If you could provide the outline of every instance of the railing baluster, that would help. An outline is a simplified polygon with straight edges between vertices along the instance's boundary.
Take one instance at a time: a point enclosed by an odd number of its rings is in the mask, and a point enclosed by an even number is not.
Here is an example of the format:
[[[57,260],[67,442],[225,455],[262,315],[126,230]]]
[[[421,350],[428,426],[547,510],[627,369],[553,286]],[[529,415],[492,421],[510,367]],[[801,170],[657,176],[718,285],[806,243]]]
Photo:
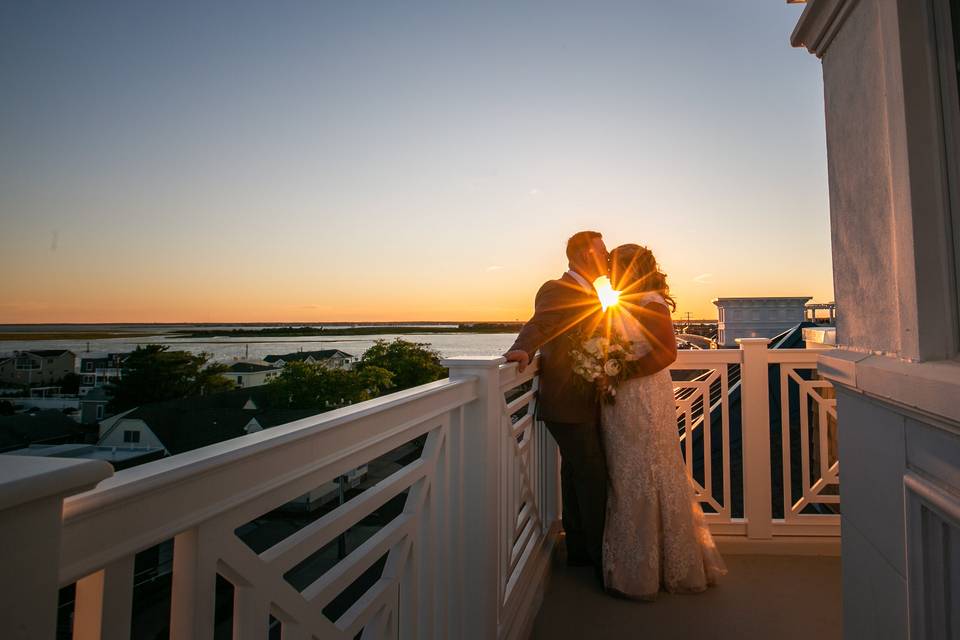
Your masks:
[[[234,640],[264,640],[267,636],[269,624],[269,603],[251,586],[235,586],[234,593],[234,614],[233,636]]]
[[[785,365],[781,364],[779,374],[780,381],[781,443],[781,463],[783,479],[782,483],[784,520],[788,522],[792,519],[792,467],[790,429],[791,429],[790,412],[789,376]]]
[[[747,537],[754,539],[770,539],[772,534],[771,475],[768,365],[767,348],[768,340],[761,338],[738,339],[743,357],[741,384],[744,509],[744,514],[747,521]]]
[[[123,557],[100,570],[77,581],[73,633],[75,640],[124,640],[131,638],[132,599],[134,571],[134,555]]]
[[[310,640],[310,635],[306,630],[303,625],[293,622],[281,621],[281,640]]]
[[[450,488],[451,478],[449,462],[453,425],[457,418],[452,415],[442,430],[443,441],[435,464],[431,508],[433,512],[431,535],[434,545],[430,554],[432,558],[433,593],[427,594],[431,599],[434,612],[433,626],[436,636],[442,638],[449,637],[449,606],[453,600],[450,596],[448,574],[451,559],[450,554]]]
[[[201,525],[178,534],[174,540],[174,552],[171,603],[170,640],[206,640],[213,637],[216,582],[216,561],[215,542],[208,527]]]

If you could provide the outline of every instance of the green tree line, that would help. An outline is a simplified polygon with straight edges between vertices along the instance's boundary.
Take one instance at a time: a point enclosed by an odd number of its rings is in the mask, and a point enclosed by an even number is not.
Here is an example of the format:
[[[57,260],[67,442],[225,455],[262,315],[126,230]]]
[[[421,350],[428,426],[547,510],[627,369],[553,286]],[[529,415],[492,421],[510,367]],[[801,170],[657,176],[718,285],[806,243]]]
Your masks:
[[[332,369],[318,363],[291,362],[284,367],[280,375],[266,385],[265,394],[271,406],[323,410],[351,404],[376,397],[386,392],[407,389],[446,377],[446,370],[440,363],[440,354],[425,343],[415,343],[398,338],[391,342],[378,340],[351,369]],[[227,370],[224,365],[210,362],[210,354],[195,355],[184,351],[170,351],[168,346],[155,344],[138,347],[125,362],[123,377],[111,385],[111,411],[121,411],[145,404],[233,390],[233,383],[221,375]]]

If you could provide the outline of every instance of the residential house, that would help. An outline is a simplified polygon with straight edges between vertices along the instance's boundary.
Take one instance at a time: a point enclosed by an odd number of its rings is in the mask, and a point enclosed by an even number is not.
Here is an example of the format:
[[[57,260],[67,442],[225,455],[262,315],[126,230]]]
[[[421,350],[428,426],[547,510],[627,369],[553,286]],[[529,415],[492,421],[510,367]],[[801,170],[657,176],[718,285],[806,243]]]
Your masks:
[[[69,443],[71,444],[32,444],[27,447],[5,452],[6,455],[13,455],[37,457],[48,457],[99,460],[103,460],[109,463],[117,471],[162,458],[165,454],[163,450],[158,448],[129,448],[107,447],[85,444]]]
[[[35,444],[85,443],[89,432],[83,428],[72,418],[57,410],[43,410],[0,417],[0,453],[23,448]]]
[[[228,365],[227,370],[222,375],[233,382],[237,388],[247,388],[261,386],[278,376],[282,370],[282,365],[269,363],[265,361],[237,361]]]
[[[329,368],[350,369],[357,360],[355,356],[337,349],[327,349],[329,350],[305,351],[295,352],[282,355],[269,355],[264,358],[265,362],[281,367],[290,362],[303,362],[311,364],[321,364]]]
[[[81,377],[79,395],[84,396],[92,390],[104,386],[121,378],[124,363],[130,354],[126,353],[96,353],[84,352],[79,357],[79,373]]]
[[[75,355],[72,351],[64,349],[17,351],[0,359],[0,383],[7,383],[21,385],[43,384],[48,385],[62,379],[68,374],[75,373]]]
[[[712,301],[718,307],[718,344],[723,347],[737,347],[736,340],[742,338],[772,338],[805,321],[805,306],[811,297],[739,297],[737,298],[719,298]]]
[[[90,390],[79,398],[80,422],[83,424],[95,424],[107,417],[107,408],[111,398],[103,387],[97,387]]]
[[[188,451],[316,414],[317,410],[268,409],[263,394],[244,389],[205,396],[200,396],[144,405],[100,421],[98,444],[102,446],[133,447],[160,447],[172,455]]]

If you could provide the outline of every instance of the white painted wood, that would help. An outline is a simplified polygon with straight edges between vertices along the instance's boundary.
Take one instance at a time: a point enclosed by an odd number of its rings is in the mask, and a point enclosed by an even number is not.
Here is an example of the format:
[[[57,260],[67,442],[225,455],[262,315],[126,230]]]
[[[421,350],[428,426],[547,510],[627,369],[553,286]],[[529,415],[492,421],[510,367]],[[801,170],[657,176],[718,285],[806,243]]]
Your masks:
[[[768,367],[767,339],[740,339],[740,346],[743,356],[741,384],[744,509],[748,537],[756,539],[770,538],[772,534],[771,521],[772,516],[770,459]]]
[[[53,638],[55,633],[58,591],[58,566],[60,561],[62,504],[65,496],[84,490],[112,473],[110,466],[105,462],[18,456],[0,456],[0,579],[4,586],[0,606],[0,630],[9,638]]]
[[[343,531],[349,528],[424,477],[429,472],[430,462],[418,460],[380,482],[359,496],[351,500],[271,547],[259,555],[263,560],[281,572],[288,571],[314,552],[334,540]]]
[[[445,359],[452,380],[476,379],[477,399],[464,406],[464,425],[463,440],[464,454],[464,567],[463,576],[465,591],[470,596],[463,599],[465,637],[496,638],[504,585],[501,580],[502,557],[498,554],[503,534],[495,533],[503,527],[500,491],[503,437],[500,428],[504,401],[502,391],[504,386],[516,386],[519,376],[514,365],[501,369],[502,358],[465,359]]]
[[[394,442],[398,444],[425,431],[432,417],[444,415],[474,398],[472,381],[443,381],[336,410],[129,469],[93,490],[64,502],[64,558],[60,582],[68,583],[94,571],[113,559],[166,540],[187,528],[235,508],[245,507],[252,518],[259,514],[260,497],[283,487],[291,499],[360,464],[366,456],[377,453]]]
[[[171,604],[170,635],[171,640],[200,640],[213,637],[216,581],[216,545],[221,543],[209,527],[195,527],[178,534],[174,540],[174,553]]]
[[[98,571],[77,581],[76,588],[73,635],[76,640],[118,640],[129,639],[131,635],[132,601],[134,573],[134,556],[126,556],[115,561]]]
[[[920,475],[908,471],[904,478],[907,543],[908,614],[911,637],[945,639],[955,637],[960,619],[960,498]]]
[[[233,640],[263,640],[267,637],[269,621],[269,605],[265,594],[261,594],[254,586],[235,586],[234,595],[234,615]]]

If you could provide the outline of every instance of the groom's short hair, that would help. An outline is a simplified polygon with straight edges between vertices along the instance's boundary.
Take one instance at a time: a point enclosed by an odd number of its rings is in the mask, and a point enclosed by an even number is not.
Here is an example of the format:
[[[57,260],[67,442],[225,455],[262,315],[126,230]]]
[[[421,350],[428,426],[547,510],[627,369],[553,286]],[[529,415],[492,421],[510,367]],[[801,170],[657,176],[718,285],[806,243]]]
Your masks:
[[[566,249],[566,254],[569,261],[574,261],[583,256],[584,253],[591,248],[593,240],[597,238],[602,238],[602,233],[587,230],[576,233],[568,239]]]

